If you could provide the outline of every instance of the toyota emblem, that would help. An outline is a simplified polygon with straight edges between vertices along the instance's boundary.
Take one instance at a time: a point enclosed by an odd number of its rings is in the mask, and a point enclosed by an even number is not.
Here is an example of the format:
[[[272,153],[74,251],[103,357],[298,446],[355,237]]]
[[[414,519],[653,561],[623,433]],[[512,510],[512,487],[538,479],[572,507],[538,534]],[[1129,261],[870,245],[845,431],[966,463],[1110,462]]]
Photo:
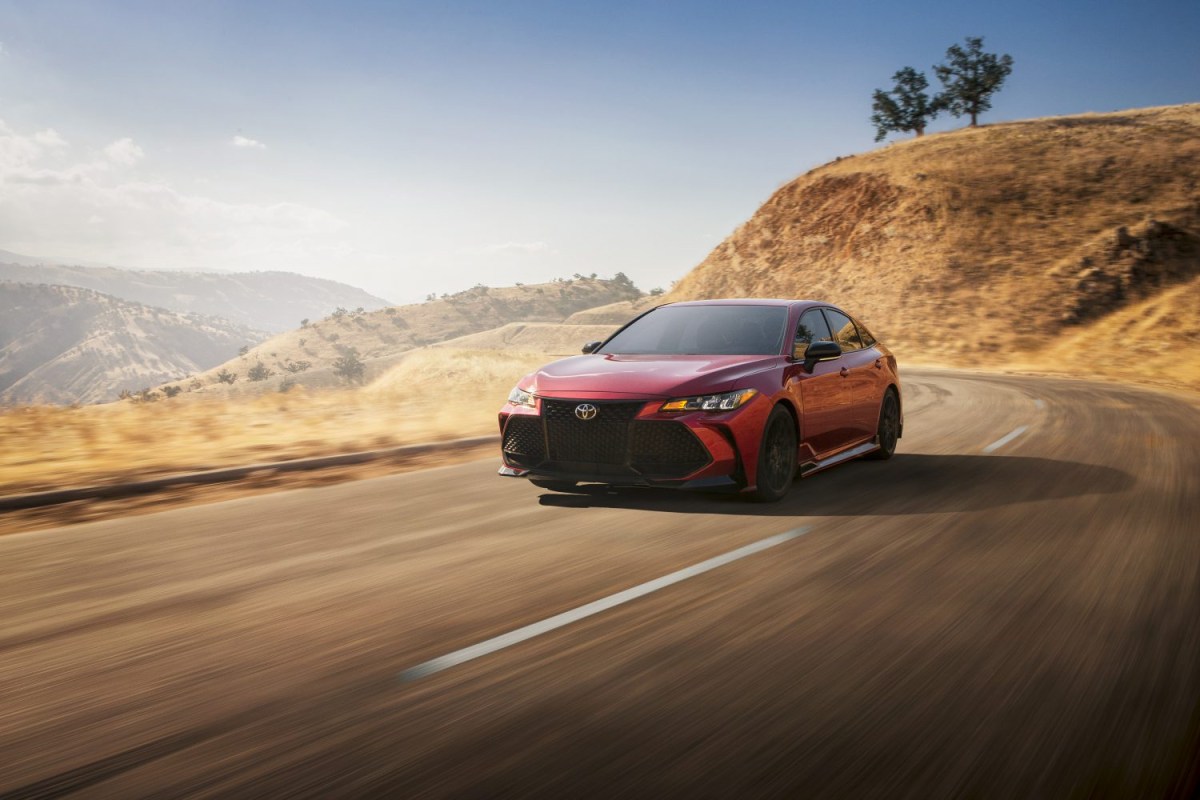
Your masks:
[[[575,416],[581,420],[587,421],[595,418],[598,412],[597,408],[591,404],[585,403],[577,406],[574,411]]]

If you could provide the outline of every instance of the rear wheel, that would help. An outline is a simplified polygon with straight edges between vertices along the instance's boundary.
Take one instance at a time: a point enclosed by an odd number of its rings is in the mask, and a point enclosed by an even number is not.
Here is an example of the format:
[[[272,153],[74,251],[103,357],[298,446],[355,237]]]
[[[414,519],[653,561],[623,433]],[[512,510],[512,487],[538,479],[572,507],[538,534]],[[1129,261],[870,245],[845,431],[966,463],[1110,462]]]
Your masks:
[[[876,460],[889,460],[895,452],[899,436],[900,415],[898,399],[894,390],[890,389],[886,392],[881,408],[876,438],[879,448],[867,457]]]
[[[560,492],[569,492],[576,488],[577,483],[573,481],[529,479],[530,483],[539,488]]]
[[[791,415],[781,406],[776,406],[767,419],[759,452],[756,488],[748,497],[756,502],[774,502],[786,495],[794,479],[797,462],[797,431]]]

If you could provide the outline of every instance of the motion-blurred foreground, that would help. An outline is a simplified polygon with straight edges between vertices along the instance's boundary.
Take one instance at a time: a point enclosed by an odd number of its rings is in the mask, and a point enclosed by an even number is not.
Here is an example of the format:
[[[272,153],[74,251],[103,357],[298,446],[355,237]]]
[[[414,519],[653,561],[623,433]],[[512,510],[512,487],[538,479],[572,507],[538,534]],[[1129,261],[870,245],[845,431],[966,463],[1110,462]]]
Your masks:
[[[906,437],[892,462],[856,462],[804,481],[778,506],[749,506],[734,499],[648,492],[552,494],[495,477],[495,460],[64,528],[50,534],[0,537],[1,636],[0,792],[12,797],[329,796],[857,796],[1193,796],[1200,703],[1200,449],[1200,410],[1173,397],[1092,383],[909,372]],[[789,530],[799,537],[539,637],[415,681],[400,680],[411,667]]]
[[[0,491],[7,493],[132,479],[152,475],[345,452],[492,433],[496,430],[495,412],[515,378],[546,360],[546,354],[534,353],[442,349],[415,353],[363,388],[294,389],[253,394],[184,395],[155,402],[127,402],[78,407],[42,406],[18,407],[0,414],[0,437],[5,443],[5,457],[0,462]]]

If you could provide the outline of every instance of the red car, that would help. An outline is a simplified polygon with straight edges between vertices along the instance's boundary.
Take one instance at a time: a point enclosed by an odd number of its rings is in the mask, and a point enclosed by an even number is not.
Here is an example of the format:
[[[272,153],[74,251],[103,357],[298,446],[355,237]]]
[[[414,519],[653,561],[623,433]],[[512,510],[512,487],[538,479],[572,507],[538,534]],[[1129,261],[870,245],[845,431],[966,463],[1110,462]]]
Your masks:
[[[566,492],[580,482],[739,491],[758,501],[776,501],[786,494],[794,479],[861,456],[890,459],[904,428],[900,384],[895,356],[861,324],[842,310],[823,302],[743,299],[672,303],[655,308],[630,322],[604,341],[585,344],[582,355],[553,362],[519,381],[499,415],[504,463],[500,475],[526,478],[541,488]]]

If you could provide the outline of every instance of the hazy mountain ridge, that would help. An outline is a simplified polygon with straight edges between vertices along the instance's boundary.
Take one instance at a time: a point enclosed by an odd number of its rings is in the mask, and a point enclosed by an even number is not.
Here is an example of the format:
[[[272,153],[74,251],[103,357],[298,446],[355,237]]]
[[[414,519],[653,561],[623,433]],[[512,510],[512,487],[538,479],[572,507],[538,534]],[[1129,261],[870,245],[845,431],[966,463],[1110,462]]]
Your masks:
[[[224,359],[241,346],[259,341],[267,334],[222,319],[155,308],[78,287],[0,282],[0,404],[98,402],[115,399],[122,390],[138,390],[170,378],[198,372]]]
[[[1089,371],[1112,375],[1115,347],[1138,355],[1127,367],[1171,382],[1200,383],[1200,250],[1200,104],[1005,123],[926,136],[822,165],[784,186],[674,287],[667,300],[737,296],[820,298],[847,306],[907,360],[967,366],[1025,366],[1048,370]],[[1155,326],[1116,324],[1116,320],[1157,319]]]
[[[278,271],[250,272],[202,272],[137,270],[38,263],[31,257],[0,251],[0,281],[82,287],[135,302],[177,311],[223,317],[235,323],[261,330],[277,332],[293,328],[306,318],[320,318],[340,308],[373,310],[387,306],[388,302],[353,286],[331,280]]]
[[[373,311],[338,313],[276,336],[198,376],[201,386],[183,385],[184,391],[235,392],[275,390],[284,380],[311,386],[329,386],[345,382],[334,373],[334,364],[351,351],[364,363],[364,381],[378,376],[416,349],[503,327],[513,323],[561,323],[578,311],[641,298],[641,292],[623,274],[613,279],[583,277],[540,284],[495,288],[480,286],[425,302]],[[249,372],[261,364],[269,374],[252,381]],[[215,377],[223,371],[238,378],[227,384]],[[505,346],[502,334],[493,340]],[[558,335],[553,342],[559,346],[564,337]],[[586,340],[580,337],[571,352]],[[580,336],[594,333],[582,330]]]

